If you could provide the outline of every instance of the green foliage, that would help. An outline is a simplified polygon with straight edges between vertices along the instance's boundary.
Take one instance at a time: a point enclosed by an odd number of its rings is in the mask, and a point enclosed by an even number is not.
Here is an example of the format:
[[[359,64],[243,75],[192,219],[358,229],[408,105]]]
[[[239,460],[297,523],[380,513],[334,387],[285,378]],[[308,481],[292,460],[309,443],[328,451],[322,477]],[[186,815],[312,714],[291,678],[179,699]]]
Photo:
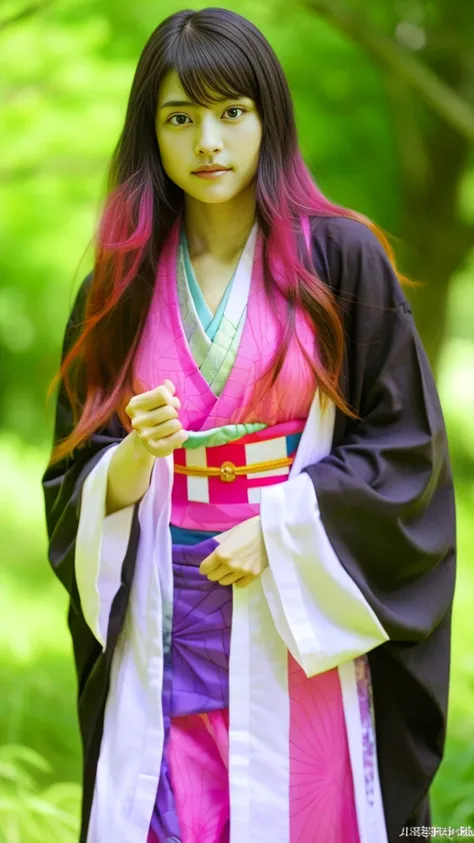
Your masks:
[[[70,783],[56,783],[45,788],[40,787],[35,777],[36,772],[51,772],[51,766],[46,759],[28,747],[15,745],[0,746],[0,825],[3,843],[44,843],[49,840],[61,840],[61,843],[76,843],[79,829],[78,816],[80,801],[80,788],[78,784]]]

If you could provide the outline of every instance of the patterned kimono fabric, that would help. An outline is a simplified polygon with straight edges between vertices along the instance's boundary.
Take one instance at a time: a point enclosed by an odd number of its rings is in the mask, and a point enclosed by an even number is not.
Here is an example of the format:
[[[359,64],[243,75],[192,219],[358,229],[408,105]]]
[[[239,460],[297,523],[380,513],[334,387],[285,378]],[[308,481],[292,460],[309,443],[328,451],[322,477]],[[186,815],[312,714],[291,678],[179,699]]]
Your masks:
[[[178,219],[170,237],[169,252],[155,292],[151,317],[139,353],[136,371],[149,389],[168,377],[175,383],[182,405],[180,420],[191,434],[184,448],[175,451],[171,525],[173,572],[173,602],[164,631],[165,651],[163,699],[165,742],[155,805],[147,843],[229,843],[228,716],[229,692],[228,671],[232,614],[232,587],[211,582],[199,572],[199,564],[218,546],[214,536],[259,513],[259,490],[266,485],[285,481],[314,396],[314,384],[307,376],[296,346],[290,347],[287,363],[291,368],[291,379],[272,389],[264,403],[251,391],[261,367],[273,356],[276,334],[275,319],[264,293],[260,269],[261,251],[257,223],[253,228],[215,316],[210,313],[195,278],[182,223]],[[337,668],[308,679],[289,653],[290,737],[290,843],[360,843],[355,808],[352,774]],[[360,705],[370,709],[370,679],[366,657],[358,660]],[[297,332],[311,352],[315,341],[307,323],[302,320]],[[235,473],[235,467],[246,466],[249,473]],[[266,462],[264,471],[253,468]]]

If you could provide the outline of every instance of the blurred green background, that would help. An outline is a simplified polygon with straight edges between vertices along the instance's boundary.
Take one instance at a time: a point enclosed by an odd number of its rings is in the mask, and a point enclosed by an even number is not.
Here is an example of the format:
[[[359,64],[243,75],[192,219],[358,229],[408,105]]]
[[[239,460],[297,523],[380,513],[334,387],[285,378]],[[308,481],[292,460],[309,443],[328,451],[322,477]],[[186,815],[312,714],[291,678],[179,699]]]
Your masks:
[[[45,404],[45,390],[57,367],[64,328],[78,284],[92,267],[91,239],[102,201],[107,165],[122,126],[128,94],[137,60],[148,36],[163,18],[181,8],[202,8],[163,0],[158,4],[145,0],[133,6],[123,0],[30,3],[0,3],[0,351],[1,407],[0,448],[0,531],[3,546],[0,580],[0,843],[77,842],[80,766],[72,655],[66,623],[66,596],[49,567],[40,479],[48,460],[52,433],[53,402]],[[283,63],[293,93],[302,150],[318,184],[333,201],[365,213],[391,234],[400,269],[427,285],[409,292],[417,323],[435,371],[447,423],[457,490],[459,562],[454,617],[449,732],[445,758],[433,788],[433,822],[442,826],[474,825],[474,655],[470,619],[474,609],[474,328],[474,5],[463,0],[364,0],[307,0],[293,3],[257,0],[229,5],[261,27]]]

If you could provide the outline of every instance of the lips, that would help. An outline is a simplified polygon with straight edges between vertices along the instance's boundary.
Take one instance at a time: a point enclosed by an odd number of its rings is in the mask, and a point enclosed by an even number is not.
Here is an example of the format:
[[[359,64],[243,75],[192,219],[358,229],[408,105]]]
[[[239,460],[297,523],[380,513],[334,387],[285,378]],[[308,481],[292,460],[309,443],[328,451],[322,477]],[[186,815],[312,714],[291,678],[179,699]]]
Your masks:
[[[191,172],[195,173],[199,173],[214,172],[227,171],[229,168],[218,166],[214,167],[208,168],[200,168],[194,171]]]

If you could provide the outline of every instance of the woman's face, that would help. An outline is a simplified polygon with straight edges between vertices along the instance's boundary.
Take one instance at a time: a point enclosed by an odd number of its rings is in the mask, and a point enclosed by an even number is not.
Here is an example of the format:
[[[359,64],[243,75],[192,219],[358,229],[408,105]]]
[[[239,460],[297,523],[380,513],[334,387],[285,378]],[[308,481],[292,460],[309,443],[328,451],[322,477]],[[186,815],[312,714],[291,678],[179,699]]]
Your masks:
[[[235,197],[251,183],[257,171],[262,131],[261,121],[254,102],[246,97],[231,99],[206,107],[198,106],[188,100],[175,71],[170,71],[164,79],[160,89],[157,106],[156,133],[163,167],[169,178],[187,194],[202,202],[211,203],[222,203]],[[197,176],[192,172],[202,165],[220,165],[229,169],[215,176],[205,178]]]

